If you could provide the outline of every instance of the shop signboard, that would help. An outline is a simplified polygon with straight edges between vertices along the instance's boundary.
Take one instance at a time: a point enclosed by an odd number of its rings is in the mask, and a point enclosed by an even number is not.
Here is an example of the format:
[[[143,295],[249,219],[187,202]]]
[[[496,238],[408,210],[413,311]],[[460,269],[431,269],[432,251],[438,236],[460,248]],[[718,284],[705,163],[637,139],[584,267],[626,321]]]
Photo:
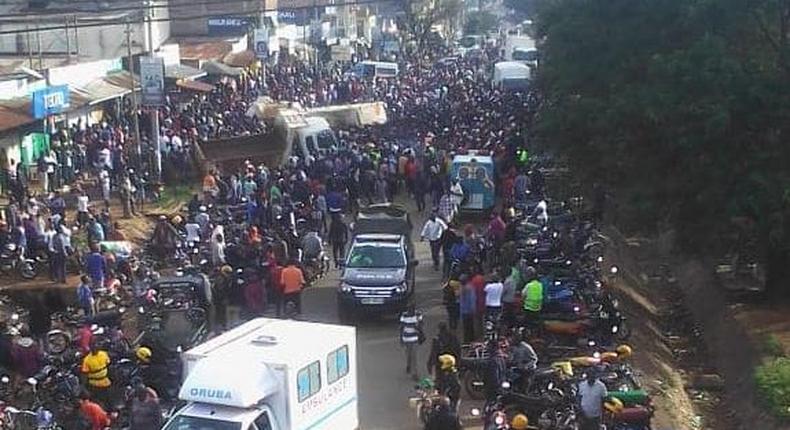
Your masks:
[[[157,57],[140,57],[140,70],[142,93],[142,103],[146,106],[159,106],[164,105],[165,101],[164,78],[164,62],[163,58]]]
[[[55,86],[51,86],[32,92],[32,116],[37,119],[42,119],[54,114],[62,113],[64,109],[69,108],[69,92],[68,85],[59,85]]]
[[[248,30],[253,26],[254,22],[252,18],[241,16],[215,16],[217,17],[212,17],[207,20],[208,32],[209,36],[239,36],[247,34]]]

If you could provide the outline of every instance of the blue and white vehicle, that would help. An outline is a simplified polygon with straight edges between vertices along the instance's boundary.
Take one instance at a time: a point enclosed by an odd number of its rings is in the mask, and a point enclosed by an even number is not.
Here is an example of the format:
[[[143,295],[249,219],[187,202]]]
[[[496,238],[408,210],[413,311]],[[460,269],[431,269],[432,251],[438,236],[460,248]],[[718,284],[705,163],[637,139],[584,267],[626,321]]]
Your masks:
[[[359,428],[358,411],[356,361],[356,331],[354,327],[258,317],[224,333],[184,353],[183,360],[185,378],[178,397],[188,403],[171,417],[163,430],[351,430]]]

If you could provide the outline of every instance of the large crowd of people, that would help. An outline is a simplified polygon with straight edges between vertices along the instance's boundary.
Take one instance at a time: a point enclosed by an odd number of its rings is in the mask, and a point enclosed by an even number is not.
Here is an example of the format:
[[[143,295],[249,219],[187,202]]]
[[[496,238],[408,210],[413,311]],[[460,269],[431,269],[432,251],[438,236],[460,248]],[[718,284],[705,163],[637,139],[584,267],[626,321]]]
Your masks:
[[[513,228],[514,211],[495,211],[486,227],[459,226],[455,216],[464,196],[462,186],[449,178],[450,160],[457,153],[474,149],[489,151],[497,161],[497,180],[502,207],[517,207],[528,188],[538,196],[543,192],[543,177],[527,171],[524,134],[536,102],[529,94],[504,92],[489,83],[489,68],[498,58],[498,47],[491,46],[472,58],[453,57],[452,61],[438,61],[440,53],[403,60],[398,77],[365,79],[348,74],[338,65],[320,68],[293,60],[267,68],[265,77],[258,68],[247,69],[240,76],[222,78],[209,93],[193,95],[186,102],[171,100],[159,110],[164,183],[175,183],[198,175],[192,154],[196,143],[221,138],[266,133],[266,124],[246,113],[259,96],[317,106],[373,99],[385,102],[389,121],[385,126],[338,130],[339,148],[310,160],[295,157],[283,166],[257,164],[247,161],[233,168],[211,168],[201,178],[201,188],[179,215],[159,218],[147,250],[160,261],[172,260],[187,247],[207,257],[200,270],[211,275],[211,319],[217,332],[231,324],[228,306],[240,307],[244,318],[262,315],[271,307],[278,313],[301,312],[300,292],[321,268],[325,242],[331,246],[335,266],[342,260],[349,237],[348,217],[363,205],[409,199],[427,218],[420,235],[430,243],[434,269],[441,270],[446,281],[443,293],[448,319],[433,342],[427,371],[436,377],[439,390],[445,397],[435,418],[438,428],[447,429],[458,404],[461,387],[454,372],[461,355],[458,329],[465,344],[485,337],[486,320],[536,320],[542,299],[535,269],[524,265],[504,243]],[[126,105],[115,115],[108,115],[105,122],[87,127],[79,123],[52,133],[52,151],[41,156],[37,165],[43,193],[32,193],[23,168],[13,164],[6,176],[12,195],[0,228],[0,245],[13,244],[20,258],[47,255],[54,282],[64,283],[75,253],[81,256],[72,263],[83,274],[76,298],[84,315],[95,313],[95,290],[118,284],[122,270],[111,252],[98,245],[106,240],[125,240],[123,229],[110,214],[111,203],[117,195],[127,217],[136,215],[156,194],[159,181],[152,169],[153,160],[138,156],[130,131],[138,114],[145,146],[150,145],[148,117]],[[82,398],[79,408],[96,429],[110,422],[107,371],[110,359],[106,351],[87,342],[82,366],[91,396]],[[401,341],[408,346],[407,371],[416,375],[413,346],[424,340],[418,311],[413,309],[401,316]],[[133,421],[140,420],[136,428],[153,428],[151,406],[156,401],[150,385],[136,388]],[[538,358],[524,336],[514,340],[513,357],[524,371],[534,370]],[[18,372],[34,374],[37,360],[10,361],[1,363]],[[481,264],[478,243],[488,241],[498,264]],[[545,202],[539,202],[532,220],[540,226],[548,223]],[[151,353],[146,346],[136,356],[143,363]],[[503,375],[496,374],[486,387],[498,387]],[[86,245],[76,244],[74,234],[87,237]],[[51,312],[43,302],[39,307],[46,319]],[[143,273],[122,273],[132,280]],[[69,196],[62,192],[62,185],[70,185]],[[4,356],[4,343],[0,341],[0,358]],[[518,292],[524,301],[514,305]]]

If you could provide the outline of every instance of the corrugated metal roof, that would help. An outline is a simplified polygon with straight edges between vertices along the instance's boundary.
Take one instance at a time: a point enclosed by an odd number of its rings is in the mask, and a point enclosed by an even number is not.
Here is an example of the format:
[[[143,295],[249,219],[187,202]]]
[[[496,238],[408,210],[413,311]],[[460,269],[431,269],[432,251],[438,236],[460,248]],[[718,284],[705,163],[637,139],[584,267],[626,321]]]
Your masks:
[[[207,72],[193,67],[181,64],[175,64],[171,65],[165,66],[165,77],[168,78],[178,80],[193,80],[207,75]]]
[[[241,52],[235,53],[228,53],[223,60],[224,63],[230,66],[235,67],[246,67],[253,63],[256,59],[255,53],[251,50],[246,50]]]
[[[219,62],[213,61],[207,61],[202,67],[208,74],[213,75],[239,76],[243,69],[229,66]]]
[[[214,85],[198,81],[190,80],[180,80],[176,82],[176,85],[182,88],[195,91],[204,92],[210,92],[214,90]]]
[[[37,120],[31,115],[31,103],[29,98],[24,99],[15,99],[0,101],[0,131],[10,130],[32,123]],[[27,101],[27,110],[21,110],[17,107],[9,106],[6,104],[9,102],[17,102],[18,100]]]
[[[179,41],[180,56],[183,59],[214,60],[222,59],[229,53],[232,51],[232,44],[228,42],[215,40],[213,41]]]
[[[86,94],[89,99],[89,104],[95,104],[123,96],[131,92],[129,89],[116,86],[103,79],[97,79],[79,88]]]
[[[131,88],[132,83],[132,79],[134,79],[135,87],[135,91],[140,91],[140,81],[139,76],[135,75],[134,76],[126,70],[116,72],[104,77],[103,80],[115,86],[122,88]]]

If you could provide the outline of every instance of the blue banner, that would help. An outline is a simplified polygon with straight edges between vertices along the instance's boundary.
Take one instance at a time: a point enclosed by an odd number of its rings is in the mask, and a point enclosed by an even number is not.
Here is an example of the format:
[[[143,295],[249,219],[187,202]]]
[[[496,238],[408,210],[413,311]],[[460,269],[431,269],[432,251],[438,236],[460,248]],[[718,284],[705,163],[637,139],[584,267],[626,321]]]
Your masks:
[[[59,85],[45,88],[41,90],[34,91],[32,94],[32,114],[35,119],[43,119],[50,115],[62,113],[64,109],[69,107],[69,90],[67,85]]]
[[[216,16],[208,19],[207,23],[208,27],[208,34],[214,36],[238,36],[246,34],[250,28],[254,27],[254,19],[249,17],[239,16]]]

